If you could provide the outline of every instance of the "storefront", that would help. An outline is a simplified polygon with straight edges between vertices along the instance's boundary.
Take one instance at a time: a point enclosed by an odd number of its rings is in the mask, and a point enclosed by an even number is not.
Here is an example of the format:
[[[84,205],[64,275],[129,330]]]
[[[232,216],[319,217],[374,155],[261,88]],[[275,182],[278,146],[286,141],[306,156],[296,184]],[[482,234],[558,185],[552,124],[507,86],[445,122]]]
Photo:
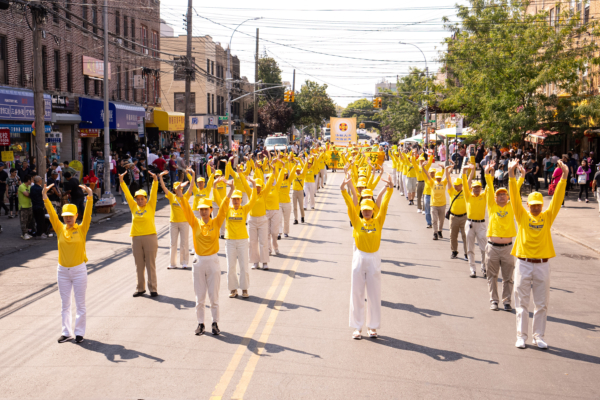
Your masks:
[[[51,160],[68,161],[77,159],[77,150],[76,125],[81,122],[81,118],[79,114],[75,113],[75,99],[72,97],[52,95],[52,130],[55,134],[51,136],[52,142],[47,141],[46,150],[46,155]]]
[[[7,141],[6,137],[0,146],[3,161],[9,162],[29,160],[33,155],[32,143],[33,129],[32,125],[35,116],[33,91],[25,89],[19,89],[8,87],[0,87],[0,129],[10,129],[10,134]],[[51,96],[44,93],[44,121],[51,122]],[[44,129],[47,133],[51,132],[51,127],[47,124]]]
[[[218,116],[214,115],[194,115],[190,117],[190,129],[196,134],[191,136],[195,139],[195,143],[203,146],[210,143],[217,143],[218,127]]]
[[[179,151],[183,148],[184,140],[185,118],[185,114],[178,112],[170,112],[155,108],[150,116],[146,117],[146,132],[148,136],[148,140],[149,144],[158,145],[159,149],[174,148]]]

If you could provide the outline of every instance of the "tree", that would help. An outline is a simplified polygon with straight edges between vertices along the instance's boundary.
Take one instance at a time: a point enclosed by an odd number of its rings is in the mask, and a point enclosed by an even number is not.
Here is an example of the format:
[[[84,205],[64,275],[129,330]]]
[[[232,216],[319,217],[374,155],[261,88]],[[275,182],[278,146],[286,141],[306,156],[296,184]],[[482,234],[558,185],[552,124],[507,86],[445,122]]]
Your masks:
[[[326,92],[327,84],[321,85],[308,79],[302,87],[300,91],[295,97],[299,109],[295,117],[295,122],[305,125],[310,125],[315,128],[320,127],[324,119],[336,116],[336,108],[334,103]]]
[[[365,98],[354,101],[345,108],[341,114],[342,118],[349,118],[353,117],[357,118],[357,123],[359,124],[365,121],[373,121],[377,120],[377,111],[374,109],[372,101]],[[379,124],[374,123],[370,122],[365,122],[365,128],[371,130],[374,128],[378,128]]]
[[[258,130],[258,136],[264,136],[279,132],[286,132],[291,126],[293,122],[294,112],[290,106],[281,99],[275,99],[266,101],[264,105],[259,106],[258,113],[259,122],[260,126]],[[250,122],[253,122],[253,106],[246,111],[245,119]]]
[[[599,59],[594,55],[598,48],[589,38],[588,32],[596,35],[597,23],[582,24],[581,15],[565,6],[559,18],[549,22],[546,10],[532,15],[526,12],[529,2],[508,1],[470,0],[470,6],[457,6],[460,23],[452,24],[446,26],[454,35],[446,40],[448,51],[441,56],[450,77],[442,107],[460,110],[481,137],[491,142],[506,144],[523,140],[526,132],[546,128],[555,128],[567,133],[576,126],[580,118],[577,108],[572,105],[580,101],[580,94],[583,90],[581,77],[592,64],[598,64]],[[557,86],[559,93],[547,93],[548,89]]]
[[[283,85],[282,84],[281,74],[282,72],[276,60],[267,56],[266,52],[259,58],[258,67],[258,77],[262,84],[259,84],[260,88],[265,88],[271,86]],[[264,91],[264,95],[263,99],[270,100],[279,98],[283,99],[284,95],[284,88],[275,88],[275,89]],[[259,103],[264,104],[264,101],[260,100]]]

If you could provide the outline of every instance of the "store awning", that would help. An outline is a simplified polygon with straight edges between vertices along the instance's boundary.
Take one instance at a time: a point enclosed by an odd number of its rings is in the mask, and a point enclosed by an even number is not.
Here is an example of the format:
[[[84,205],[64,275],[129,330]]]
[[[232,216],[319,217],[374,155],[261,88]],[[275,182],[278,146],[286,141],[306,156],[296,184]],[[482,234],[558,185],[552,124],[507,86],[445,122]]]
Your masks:
[[[32,90],[26,89],[19,89],[11,87],[0,87],[0,119],[3,120],[28,121],[33,121],[35,117],[34,104],[34,94]],[[52,97],[47,94],[43,94],[44,102],[44,121],[51,121],[52,103]]]
[[[456,127],[450,127],[452,128],[448,128],[436,130],[436,134],[446,137],[450,140],[456,137]],[[463,138],[475,135],[475,131],[471,128],[469,127],[465,127],[467,128],[463,128],[463,130],[462,134],[458,134],[458,138]]]
[[[138,128],[138,118],[141,120],[145,115],[145,111],[144,107],[122,103],[113,102],[109,102],[109,112],[110,116],[109,123],[110,130],[125,131],[133,131],[137,132]],[[80,128],[87,129],[104,129],[104,100],[79,97],[79,106],[81,119]]]
[[[170,112],[158,109],[154,109],[153,114],[153,122],[145,124],[148,127],[155,127],[162,131],[169,131],[174,132],[183,131],[185,128],[185,114],[178,112]]]
[[[52,112],[52,118],[51,122],[57,124],[69,125],[78,124],[82,121],[80,115],[78,114],[60,113],[56,113]]]
[[[548,139],[550,137],[558,134],[560,132],[552,131],[539,130],[535,132],[528,131],[525,141],[535,144],[544,145],[553,145],[560,144],[560,137]]]

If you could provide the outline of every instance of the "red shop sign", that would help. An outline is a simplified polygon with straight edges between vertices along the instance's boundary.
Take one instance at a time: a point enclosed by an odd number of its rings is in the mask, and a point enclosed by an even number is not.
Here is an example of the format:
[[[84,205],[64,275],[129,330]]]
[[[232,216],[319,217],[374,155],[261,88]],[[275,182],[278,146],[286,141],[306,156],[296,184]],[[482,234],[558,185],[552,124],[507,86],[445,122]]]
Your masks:
[[[4,128],[0,129],[0,146],[10,146],[10,129],[8,128]]]

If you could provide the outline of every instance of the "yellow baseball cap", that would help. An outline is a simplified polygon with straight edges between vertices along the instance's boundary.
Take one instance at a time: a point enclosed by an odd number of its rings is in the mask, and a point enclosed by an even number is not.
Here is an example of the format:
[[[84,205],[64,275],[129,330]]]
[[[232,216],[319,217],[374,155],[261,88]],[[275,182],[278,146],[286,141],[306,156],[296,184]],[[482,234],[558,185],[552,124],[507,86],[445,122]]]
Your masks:
[[[233,194],[232,194],[231,198],[241,198],[243,197],[242,194],[241,190],[234,190]]]
[[[203,177],[199,177],[198,179],[197,177],[197,182],[205,182],[205,178]]]
[[[173,189],[176,190],[177,190],[177,189],[181,184],[181,182],[177,181],[179,182],[175,182],[173,185]]]
[[[217,176],[221,176],[223,174],[221,170],[216,170],[215,175]]]
[[[264,185],[264,183],[262,179],[258,178],[255,181],[257,187],[263,187]]]
[[[76,205],[74,204],[65,204],[62,209],[62,213],[61,216],[73,216],[77,215],[78,211]]]
[[[373,200],[368,199],[361,202],[360,211],[367,210],[373,210],[375,206],[375,204],[373,201]]]
[[[211,208],[212,206],[212,199],[207,197],[208,198],[204,198],[200,199],[198,204],[197,209],[207,208]]]
[[[498,188],[495,192],[496,196],[499,192],[506,192],[508,195],[508,190],[506,188],[502,187]]]
[[[357,183],[357,187],[366,187],[367,185],[367,181],[364,179],[359,179]]]
[[[371,189],[364,189],[361,194],[362,197],[371,196],[375,195],[373,194],[373,190]]]
[[[435,173],[435,178],[443,178],[443,172],[439,171]]]
[[[543,197],[542,193],[538,192],[531,192],[528,197],[527,204],[531,205],[542,204],[543,206]]]
[[[479,181],[477,180],[472,182],[472,187],[478,186],[481,187],[482,185],[483,184]]]
[[[460,178],[456,178],[453,183],[453,185],[462,185],[463,183],[462,179]]]
[[[134,197],[141,196],[147,197],[147,192],[145,190],[141,189],[137,191],[136,191],[134,195]]]

